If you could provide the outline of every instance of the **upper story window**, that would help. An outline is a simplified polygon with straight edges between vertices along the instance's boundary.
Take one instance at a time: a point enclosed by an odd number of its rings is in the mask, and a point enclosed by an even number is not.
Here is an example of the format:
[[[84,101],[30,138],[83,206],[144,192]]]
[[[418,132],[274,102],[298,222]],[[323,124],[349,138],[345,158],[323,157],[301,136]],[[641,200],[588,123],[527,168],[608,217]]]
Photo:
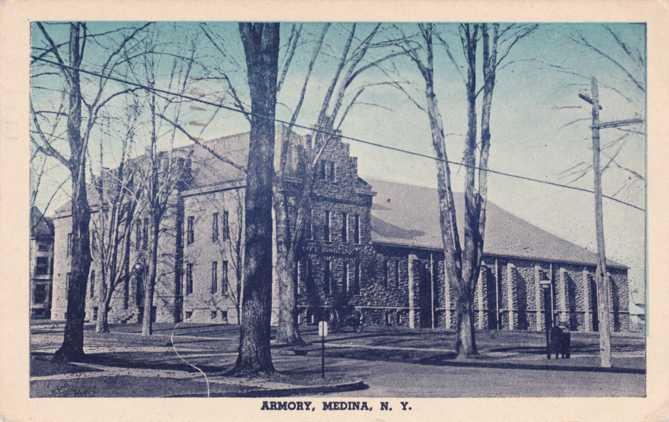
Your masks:
[[[313,209],[309,209],[309,220],[306,229],[307,229],[306,238],[310,240],[314,240],[314,229],[315,213]]]
[[[334,161],[326,160],[320,160],[319,165],[319,169],[318,174],[320,180],[335,182],[337,181],[336,169],[336,165]]]
[[[37,257],[36,259],[35,272],[34,270],[35,275],[47,275],[49,272],[49,258],[47,257]]]
[[[328,242],[332,242],[331,235],[331,211],[327,210],[325,212],[324,237],[324,240]]]
[[[224,210],[223,215],[223,240],[229,240],[230,238],[229,216],[229,212],[226,210]]]
[[[48,243],[40,242],[38,244],[38,251],[45,252],[49,251],[49,245]]]
[[[193,293],[193,268],[192,263],[187,263],[186,266],[186,294],[189,295]]]
[[[146,250],[148,246],[149,230],[149,219],[144,217],[143,222],[143,232],[142,245],[142,249]]]
[[[36,284],[33,289],[33,302],[34,304],[38,304],[45,303],[48,297],[47,286],[43,284]]]
[[[350,281],[350,276],[349,272],[350,268],[349,267],[349,263],[346,261],[344,261],[343,266],[343,287],[345,292],[349,292],[351,288]]]
[[[66,272],[65,283],[65,291],[66,297],[69,297],[69,288],[71,280],[71,274],[69,271],[67,274]]]
[[[97,251],[98,247],[98,241],[97,230],[96,232],[95,230],[91,232],[91,245],[92,251]]]
[[[354,241],[357,245],[361,243],[360,228],[360,216],[356,214],[354,217],[353,227],[354,233],[353,232]]]
[[[95,270],[91,270],[90,277],[90,282],[89,280],[90,285],[89,294],[90,298],[93,298],[95,295],[95,280],[96,282],[95,274]]]
[[[142,227],[141,220],[138,220],[137,225],[136,223],[135,243],[136,248],[139,249],[141,248],[142,232]]]
[[[66,254],[67,256],[71,256],[73,251],[73,233],[69,232],[67,236],[67,247]]]
[[[342,242],[346,243],[349,241],[349,237],[348,232],[349,232],[348,221],[348,215],[346,212],[342,213]]]
[[[219,237],[219,214],[220,213],[216,212],[212,214],[212,241],[214,242],[218,241]]]
[[[227,260],[223,260],[225,261],[222,261],[222,268],[221,287],[221,291],[223,295],[227,295],[229,290],[229,282],[228,269],[229,265]]]
[[[324,282],[324,288],[326,293],[330,293],[332,290],[331,286],[332,272],[332,261],[328,260],[325,261]]]
[[[360,261],[356,261],[355,266],[355,271],[351,288],[351,293],[355,294],[359,293],[360,284],[362,277],[362,267]]]
[[[210,292],[213,294],[217,292],[218,288],[218,263],[217,261],[213,261],[211,267],[211,285]]]
[[[194,217],[190,215],[187,219],[187,235],[186,233],[187,240],[187,244],[190,244],[194,242]]]

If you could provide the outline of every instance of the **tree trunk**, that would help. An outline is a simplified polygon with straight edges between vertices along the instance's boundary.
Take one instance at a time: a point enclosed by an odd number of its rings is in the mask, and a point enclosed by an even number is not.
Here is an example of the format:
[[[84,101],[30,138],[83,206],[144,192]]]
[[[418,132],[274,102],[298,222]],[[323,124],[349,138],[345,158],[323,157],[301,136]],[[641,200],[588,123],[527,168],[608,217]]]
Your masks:
[[[151,238],[148,277],[146,277],[144,281],[145,285],[144,292],[143,309],[142,336],[148,336],[152,335],[153,314],[153,299],[157,275],[159,237],[159,230],[160,218],[155,216],[155,211],[152,211],[154,215],[152,219],[151,230],[152,228]]]
[[[473,356],[478,354],[475,341],[474,332],[473,307],[473,294],[459,294],[456,298],[456,348],[457,358],[461,359]]]
[[[285,197],[282,192],[277,192],[274,198],[274,204],[276,227],[276,242],[277,248],[276,271],[279,301],[279,310],[277,339],[281,344],[296,345],[303,345],[304,341],[300,336],[297,318],[297,296],[295,279],[296,273],[296,260],[294,250],[289,243],[291,234],[286,210],[287,206]]]
[[[100,287],[98,303],[98,318],[96,322],[96,333],[108,333],[109,331],[108,319],[109,305],[109,296],[111,296],[109,289],[103,278]]]
[[[242,322],[240,326],[240,341],[238,358],[231,373],[237,375],[249,375],[268,374],[274,372],[271,355],[270,333],[272,277],[272,190],[274,173],[273,164],[274,160],[276,91],[279,42],[279,23],[239,23],[239,29],[245,53],[252,112],[245,201],[244,283],[243,288]]]
[[[83,357],[85,305],[87,280],[91,261],[89,236],[90,212],[86,189],[85,165],[86,153],[81,134],[81,97],[79,73],[75,68],[70,71],[70,80],[68,92],[69,102],[67,121],[67,135],[71,153],[70,162],[70,168],[72,189],[71,208],[72,234],[70,276],[70,281],[67,294],[67,312],[63,343],[53,356],[54,361],[64,362],[78,360]],[[81,61],[80,52],[80,25],[72,24],[70,28],[70,63],[77,67]]]
[[[456,309],[457,333],[456,348],[459,358],[464,358],[477,354],[475,342],[475,332],[473,324],[473,296],[480,269],[479,245],[483,244],[479,236],[479,202],[476,190],[477,115],[476,108],[476,72],[478,25],[472,25],[466,24],[466,49],[465,53],[467,73],[466,84],[467,116],[467,130],[463,160],[466,167],[465,174],[465,209],[463,225],[464,233],[464,245],[462,253],[462,266],[461,285],[456,290]]]

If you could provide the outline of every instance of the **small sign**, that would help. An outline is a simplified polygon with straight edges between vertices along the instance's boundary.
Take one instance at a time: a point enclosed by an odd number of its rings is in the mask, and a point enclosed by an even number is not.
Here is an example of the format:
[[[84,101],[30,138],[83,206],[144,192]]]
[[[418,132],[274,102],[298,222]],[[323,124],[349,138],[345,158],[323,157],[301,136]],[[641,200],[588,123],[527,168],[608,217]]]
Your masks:
[[[327,321],[320,321],[319,324],[319,328],[318,332],[320,337],[326,337],[328,334],[328,325]]]

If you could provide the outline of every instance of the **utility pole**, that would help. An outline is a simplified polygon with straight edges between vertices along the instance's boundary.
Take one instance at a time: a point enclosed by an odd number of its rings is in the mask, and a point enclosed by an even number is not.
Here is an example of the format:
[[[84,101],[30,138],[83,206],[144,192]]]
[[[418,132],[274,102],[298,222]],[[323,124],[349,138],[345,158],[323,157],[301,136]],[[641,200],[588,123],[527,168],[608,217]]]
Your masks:
[[[592,143],[595,201],[595,216],[597,247],[598,256],[596,274],[598,313],[598,326],[600,345],[600,366],[606,368],[611,367],[611,331],[609,293],[609,280],[607,274],[604,233],[603,214],[603,208],[600,154],[600,129],[620,127],[625,125],[643,123],[642,119],[637,118],[601,123],[599,113],[602,108],[599,103],[599,97],[597,80],[594,76],[591,81],[591,97],[579,93],[580,98],[592,105]]]
[[[607,274],[603,220],[603,209],[600,156],[600,141],[599,100],[597,79],[593,77],[591,82],[592,118],[592,142],[595,200],[595,215],[598,261],[596,278],[599,315],[600,367],[611,368],[611,344],[609,290],[609,282]]]

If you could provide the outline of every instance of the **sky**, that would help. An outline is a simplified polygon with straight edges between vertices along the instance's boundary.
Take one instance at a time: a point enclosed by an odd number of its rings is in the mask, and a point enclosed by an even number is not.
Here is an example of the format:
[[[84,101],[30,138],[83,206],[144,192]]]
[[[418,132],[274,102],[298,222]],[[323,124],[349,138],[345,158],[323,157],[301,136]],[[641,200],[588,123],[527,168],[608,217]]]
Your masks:
[[[603,25],[593,24],[540,24],[536,31],[515,45],[497,79],[492,108],[490,168],[549,181],[593,188],[592,172],[575,181],[563,173],[572,167],[591,164],[590,109],[577,95],[588,91],[590,77],[595,76],[600,83],[601,119],[607,121],[644,116],[646,97],[613,62],[572,40],[579,35],[623,65],[644,82],[646,69],[630,60]],[[221,102],[222,72],[227,74],[244,102],[248,99],[244,57],[236,23],[155,23],[150,30],[157,49],[165,53],[157,64],[157,86],[167,87],[174,54],[189,55],[192,48],[199,64],[191,70],[199,80],[188,85],[187,93]],[[540,227],[591,250],[595,251],[594,202],[590,194],[493,175],[489,179],[489,200]],[[427,117],[401,92],[391,87],[379,85],[367,88],[341,127],[344,134],[381,144],[433,155]],[[645,234],[645,213],[606,199],[603,208],[608,257],[629,266],[634,302],[644,302]],[[431,160],[351,142],[351,154],[357,156],[360,176],[434,187],[436,183],[435,165]],[[447,136],[447,151],[451,160],[461,160],[466,124],[464,86],[456,69],[440,44],[435,45],[435,84]],[[310,82],[299,123],[312,126],[350,26],[342,23],[332,23]],[[241,115],[200,104],[183,104],[178,113],[188,131],[206,140],[248,130],[248,123]],[[322,24],[304,24],[303,36],[278,99],[277,117],[287,119],[297,100],[309,58]],[[601,132],[606,155],[616,154],[616,162],[645,176],[645,135],[609,129]],[[361,85],[390,80],[402,81],[408,93],[419,102],[422,98],[421,80],[414,65],[404,56],[384,63],[385,73],[374,69],[364,73],[350,89],[349,99]],[[645,183],[612,164],[604,173],[603,192],[643,208],[645,204]],[[56,190],[67,175],[61,165],[49,159],[36,203],[44,209],[52,196],[47,215],[67,199],[67,187]],[[97,71],[121,38],[116,34],[90,41],[83,67]],[[624,42],[626,47],[645,58],[645,26],[641,24],[612,24],[608,27]],[[115,136],[123,123],[110,123],[111,130],[104,134],[94,131],[90,149],[98,151],[101,144],[107,153],[105,166],[112,166],[119,149]],[[456,62],[463,63],[455,24],[438,24],[437,28],[451,48]],[[32,89],[33,103],[48,107],[58,103],[59,95],[50,90]],[[414,23],[382,26],[377,39],[393,38],[400,29],[409,35],[416,31]],[[190,143],[183,135],[172,138],[170,127],[162,126],[163,148]],[[138,23],[89,23],[89,33],[99,33]],[[33,78],[33,86],[57,88],[63,79],[50,75]],[[56,44],[67,39],[67,25],[46,25]],[[284,57],[292,23],[282,23],[280,64]],[[453,168],[455,190],[464,190],[463,171]],[[32,47],[44,46],[44,35],[33,25]],[[109,115],[119,115],[126,103],[122,98],[108,107]],[[358,25],[356,41],[370,32],[372,24]],[[93,97],[96,80],[84,82],[86,97]],[[380,58],[390,50],[379,48],[370,52],[369,59]],[[204,27],[224,50],[215,49],[204,34]],[[106,95],[122,87],[111,81],[105,91]],[[138,128],[138,138],[146,135],[147,127]],[[91,160],[93,173],[101,165]],[[643,132],[643,125],[629,128]],[[229,95],[222,100],[231,105]],[[169,112],[176,117],[176,107]]]

